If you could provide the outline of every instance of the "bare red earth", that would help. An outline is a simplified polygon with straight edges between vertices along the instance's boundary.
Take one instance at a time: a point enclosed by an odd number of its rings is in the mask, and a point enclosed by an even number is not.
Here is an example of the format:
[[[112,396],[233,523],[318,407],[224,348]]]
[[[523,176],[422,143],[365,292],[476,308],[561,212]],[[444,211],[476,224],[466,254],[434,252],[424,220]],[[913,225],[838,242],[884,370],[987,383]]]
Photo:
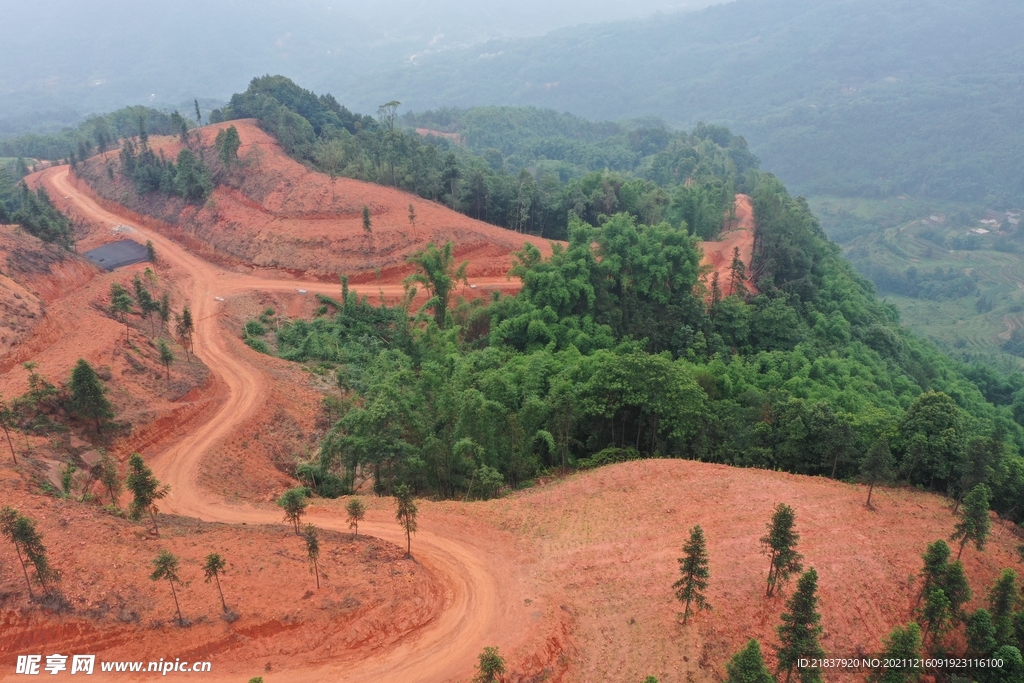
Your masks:
[[[724,297],[732,295],[733,291],[731,266],[736,248],[739,248],[739,255],[745,266],[749,278],[753,253],[755,226],[752,203],[749,195],[737,194],[735,200],[735,217],[726,223],[718,240],[700,243],[704,253],[703,265],[711,267],[705,278],[705,285],[710,289],[712,273],[718,273],[720,286]],[[756,285],[748,280],[746,284],[747,291],[753,294],[757,293]]]
[[[171,376],[187,393],[170,394],[139,328],[132,330],[138,352],[122,341],[125,328],[96,307],[113,281],[126,281],[143,265],[71,285],[72,273],[55,273],[51,285],[61,294],[47,306],[60,334],[44,338],[39,330],[26,341],[51,377],[64,378],[79,355],[111,370],[107,384],[119,408],[138,427],[111,446],[121,458],[138,449],[172,491],[161,507],[162,537],[89,506],[41,495],[35,481],[61,449],[41,438],[19,438],[20,464],[15,468],[0,448],[0,489],[4,498],[40,522],[72,610],[58,615],[30,603],[11,546],[0,543],[0,679],[11,675],[14,653],[89,651],[104,659],[188,656],[215,662],[209,681],[236,681],[262,674],[268,681],[449,681],[469,679],[476,656],[485,646],[497,645],[508,659],[511,681],[638,681],[651,674],[664,683],[719,680],[729,657],[751,636],[760,638],[770,659],[784,597],[764,598],[766,561],[757,544],[773,506],[782,501],[795,507],[805,565],[819,570],[825,649],[830,655],[878,651],[888,630],[909,620],[924,546],[951,533],[954,519],[945,498],[897,488],[875,491],[876,510],[864,508],[865,488],[823,479],[681,461],[656,460],[627,463],[575,475],[490,502],[420,502],[420,531],[412,538],[413,560],[402,558],[405,539],[395,522],[391,499],[367,499],[371,511],[359,531],[378,540],[350,540],[342,500],[316,500],[306,519],[324,530],[325,586],[316,591],[295,537],[280,525],[281,512],[271,501],[292,482],[280,468],[307,447],[311,453],[321,429],[319,397],[336,390],[315,375],[247,348],[239,339],[239,323],[268,305],[302,316],[315,304],[297,289],[337,294],[337,285],[310,280],[266,279],[233,256],[213,264],[169,239],[179,229],[101,200],[60,166],[33,178],[91,229],[81,242],[86,246],[125,235],[154,242],[161,260],[155,275],[177,303],[189,302],[197,321],[195,369],[176,362]],[[712,575],[708,598],[714,608],[681,627],[671,588],[683,542],[693,524],[701,524],[709,541]],[[982,597],[1002,567],[1018,563],[1012,527],[1000,524],[986,552],[965,551],[965,563],[975,594]],[[148,581],[149,560],[164,546],[183,557],[183,609],[194,624],[187,630],[170,625],[173,606],[166,585]],[[209,551],[221,552],[230,562],[224,590],[240,619],[221,621],[214,587],[199,581],[198,562]],[[19,367],[0,376],[5,396],[24,390],[27,372]],[[356,286],[356,290],[398,297],[402,285],[396,280]],[[749,245],[751,222],[736,244]],[[733,257],[731,245],[713,251]],[[736,219],[744,221],[740,197]]]

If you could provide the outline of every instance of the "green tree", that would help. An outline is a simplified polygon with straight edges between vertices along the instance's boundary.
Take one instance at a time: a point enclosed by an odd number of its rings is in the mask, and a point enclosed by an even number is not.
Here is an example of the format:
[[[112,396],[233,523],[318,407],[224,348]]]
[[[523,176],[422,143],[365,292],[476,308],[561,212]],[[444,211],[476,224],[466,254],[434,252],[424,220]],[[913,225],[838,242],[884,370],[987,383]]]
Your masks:
[[[277,502],[278,506],[283,509],[285,516],[285,520],[292,523],[296,534],[300,533],[299,527],[302,515],[304,514],[308,504],[309,489],[302,487],[296,487],[285,491],[280,497]]]
[[[949,546],[945,541],[940,539],[928,545],[926,551],[922,556],[923,562],[923,568],[919,575],[923,580],[923,585],[915,606],[915,610],[923,598],[928,595],[934,586],[941,586],[951,553]]]
[[[320,553],[320,548],[318,532],[315,526],[311,524],[307,524],[304,529],[303,538],[306,544],[307,557],[310,567],[310,573],[314,573],[316,578],[316,585],[318,589],[320,588],[319,577],[319,568],[318,564]]]
[[[929,593],[922,612],[922,619],[925,625],[923,636],[924,641],[931,635],[933,646],[938,645],[951,627],[953,615],[950,602],[942,588],[934,588]]]
[[[194,347],[193,336],[195,327],[190,309],[186,304],[183,309],[181,314],[176,317],[176,333],[187,353],[190,347],[194,354]]]
[[[963,412],[946,393],[930,391],[921,394],[907,410],[899,429],[903,444],[903,459],[901,466],[904,476],[913,483],[920,483],[932,488],[938,483],[945,484],[950,482],[958,466],[963,460],[966,444],[965,418]]]
[[[407,535],[407,557],[411,555],[411,534],[416,532],[417,528],[417,517],[418,509],[414,501],[412,492],[409,486],[404,483],[394,488],[394,496],[396,503],[396,517],[399,523]]]
[[[408,217],[410,225],[415,229],[416,219],[416,214],[414,205],[410,202],[409,207]]]
[[[159,305],[158,311],[161,322],[161,330],[167,330],[167,326],[169,322],[171,313],[170,296],[169,292],[165,291],[162,295]]]
[[[776,650],[779,672],[785,670],[787,683],[799,660],[803,658],[812,659],[824,657],[824,652],[820,645],[819,640],[823,630],[820,624],[820,615],[817,611],[817,573],[812,567],[800,577],[796,591],[787,603],[787,612],[780,616],[782,623],[777,630],[780,643]],[[798,667],[798,673],[801,683],[819,683],[823,680],[821,670],[815,667]]]
[[[152,263],[157,263],[157,256],[155,246],[152,240],[147,240],[145,245],[147,250],[147,256],[148,260]]]
[[[875,674],[869,679],[874,683],[913,683],[918,680],[923,672],[923,667],[913,665],[922,655],[922,638],[920,626],[915,622],[911,622],[905,627],[896,626],[884,640],[885,649],[883,659],[909,663],[909,666],[896,666],[887,668]]]
[[[215,147],[219,159],[225,168],[229,170],[238,158],[237,154],[241,144],[240,138],[236,127],[232,125],[227,128],[218,131],[215,140]]]
[[[133,310],[133,301],[127,291],[118,283],[112,283],[110,290],[110,295],[111,301],[109,309],[113,316],[126,324],[126,343],[130,343],[130,328],[128,324],[128,316]]]
[[[225,571],[226,563],[218,553],[210,553],[205,558],[202,567],[204,574],[205,582],[210,584],[211,580],[215,581],[222,604],[222,609],[226,614],[228,611],[219,579],[219,576]]]
[[[10,434],[9,430],[13,427],[15,418],[15,413],[8,402],[0,394],[0,428],[4,433],[12,455],[13,463],[17,466],[16,452]]]
[[[995,629],[995,635],[998,645],[1004,645],[1013,644],[1013,620],[1014,614],[1021,600],[1020,590],[1017,585],[1017,574],[1013,569],[1005,568],[990,590],[988,597],[989,606]]]
[[[973,541],[978,551],[983,551],[990,532],[989,510],[991,497],[990,489],[984,484],[978,484],[966,496],[959,514],[960,519],[955,526],[954,532],[951,536],[951,540],[961,540],[957,558],[959,559],[965,546],[969,541]]]
[[[441,177],[442,182],[447,185],[449,191],[450,205],[453,209],[457,206],[457,181],[463,176],[456,157],[454,153],[449,152],[446,156],[443,162]]]
[[[60,468],[61,482],[61,496],[66,499],[70,499],[71,497],[74,474],[76,473],[77,467],[71,462],[67,462]]]
[[[971,614],[968,620],[965,632],[967,643],[967,654],[971,657],[986,657],[998,647],[998,642],[996,638],[996,629],[990,612],[984,608],[980,608]]]
[[[123,489],[123,483],[119,471],[117,459],[110,452],[104,452],[98,465],[100,471],[99,476],[99,480],[107,492],[111,505],[117,507],[119,502],[120,495]]]
[[[710,577],[708,555],[705,538],[701,527],[697,525],[691,529],[690,538],[683,548],[684,557],[678,559],[681,577],[673,586],[676,590],[676,598],[684,604],[684,615],[683,624],[687,623],[690,612],[691,601],[695,604],[697,610],[705,609],[710,611],[711,607],[707,602],[704,594]]]
[[[175,361],[175,357],[167,342],[163,338],[159,338],[157,342],[160,362],[165,366],[167,381],[170,377],[169,372],[170,365]]]
[[[746,284],[747,278],[746,271],[746,267],[740,255],[739,248],[734,246],[732,261],[730,267],[730,295],[744,297],[748,292]]]
[[[500,655],[497,647],[485,647],[483,651],[478,657],[477,672],[473,679],[473,683],[494,683],[499,680],[499,677],[505,673],[505,661]]]
[[[0,512],[0,530],[14,545],[28,588],[30,599],[34,598],[31,581],[29,577],[23,551],[35,542],[36,534],[33,523],[27,518],[21,515],[12,506],[5,506]]]
[[[750,639],[745,647],[734,655],[726,665],[727,676],[724,683],[774,683],[775,681],[764,661],[760,645],[756,639]]]
[[[177,612],[179,625],[185,624],[184,623],[176,593],[175,584],[181,583],[178,573],[179,563],[179,559],[167,550],[161,550],[157,557],[153,561],[154,571],[150,574],[150,579],[154,581],[158,581],[166,579],[170,585]]]
[[[177,156],[176,170],[174,181],[174,191],[188,202],[201,203],[208,198],[213,189],[213,184],[209,170],[197,156],[189,148],[183,148]]]
[[[140,310],[140,314],[145,320],[150,321],[151,314],[159,311],[159,303],[155,301],[137,273],[133,279],[133,286],[135,293],[135,299],[139,306]],[[154,332],[151,324],[151,337]]]
[[[870,508],[873,489],[876,484],[883,484],[891,482],[895,475],[894,468],[895,462],[886,439],[880,438],[870,448],[861,462],[861,479],[869,484],[869,489],[866,506]]]
[[[775,507],[771,521],[767,525],[767,534],[761,538],[762,552],[769,555],[770,561],[766,595],[772,596],[776,588],[786,583],[792,575],[802,570],[802,555],[796,552],[796,546],[800,536],[794,531],[795,511],[790,506],[780,503]]]
[[[962,609],[971,599],[972,594],[968,580],[961,560],[956,560],[945,567],[936,586],[942,589],[950,604],[950,611],[954,618],[959,620],[964,617]]]
[[[159,536],[159,530],[155,514],[158,510],[155,502],[167,496],[170,490],[170,485],[162,485],[138,453],[132,453],[128,462],[128,470],[125,482],[128,490],[132,493],[133,497],[129,507],[129,514],[132,519],[138,519],[144,514],[149,514],[155,531]]]
[[[366,507],[360,498],[354,497],[347,502],[346,509],[350,529],[353,529],[355,536],[358,536],[358,524],[365,517]]]
[[[407,261],[418,268],[418,272],[409,275],[405,280],[406,285],[417,283],[425,287],[430,297],[423,307],[432,309],[436,325],[441,329],[445,328],[450,298],[453,287],[459,282],[466,282],[467,260],[456,266],[454,260],[455,246],[449,240],[441,250],[431,241],[425,249],[415,252]]]
[[[79,359],[72,372],[70,384],[71,393],[70,404],[72,412],[80,419],[93,421],[97,432],[101,431],[103,421],[113,418],[114,414],[113,409],[105,394],[105,389],[101,384],[97,374],[90,364],[83,359]]]

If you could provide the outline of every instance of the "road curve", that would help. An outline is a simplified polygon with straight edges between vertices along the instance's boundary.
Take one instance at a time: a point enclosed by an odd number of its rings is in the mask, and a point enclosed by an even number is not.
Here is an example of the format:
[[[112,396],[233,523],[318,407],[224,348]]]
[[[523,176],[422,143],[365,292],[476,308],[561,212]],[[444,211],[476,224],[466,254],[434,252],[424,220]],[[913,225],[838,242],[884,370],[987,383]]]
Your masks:
[[[66,198],[78,212],[101,226],[129,225],[143,237],[153,241],[162,260],[189,276],[182,295],[190,302],[196,324],[195,349],[221,386],[222,404],[209,420],[148,460],[159,478],[172,486],[170,496],[161,503],[161,510],[213,522],[238,523],[281,523],[280,512],[227,503],[200,489],[197,483],[200,462],[206,452],[250,418],[269,392],[265,376],[244,360],[241,344],[224,336],[218,328],[218,296],[247,290],[292,291],[298,288],[337,296],[338,286],[317,282],[265,279],[227,271],[193,255],[165,236],[105,209],[77,187],[66,165],[43,170],[39,181],[57,196]],[[322,681],[436,683],[465,677],[470,671],[475,657],[499,630],[499,621],[509,607],[508,594],[488,570],[485,559],[472,546],[422,530],[416,537],[416,559],[444,585],[448,596],[448,606],[435,618],[380,655],[344,667],[328,665],[286,672],[290,681]],[[401,545],[405,540],[398,525],[381,514],[359,526],[372,535]],[[323,528],[348,532],[347,522],[327,513],[309,515]],[[351,287],[359,293],[397,295],[402,291],[401,285]],[[507,280],[495,280],[493,284],[509,285]]]

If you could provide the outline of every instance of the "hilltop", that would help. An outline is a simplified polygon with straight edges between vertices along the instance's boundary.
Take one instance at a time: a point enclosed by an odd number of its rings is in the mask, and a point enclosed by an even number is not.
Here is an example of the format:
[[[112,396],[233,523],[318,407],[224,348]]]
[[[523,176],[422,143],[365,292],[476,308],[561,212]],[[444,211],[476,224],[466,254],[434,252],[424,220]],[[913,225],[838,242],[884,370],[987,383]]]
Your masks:
[[[160,221],[162,231],[216,262],[337,282],[339,274],[354,276],[352,281],[374,281],[379,270],[381,282],[395,283],[411,272],[407,257],[431,241],[439,245],[454,241],[457,260],[469,260],[469,277],[488,279],[500,287],[512,263],[511,254],[530,242],[549,254],[547,241],[480,222],[404,191],[313,171],[284,154],[279,144],[252,120],[234,120],[242,143],[238,153],[243,165],[215,188],[209,200],[200,207],[160,197],[138,197],[125,190],[131,185],[120,175],[111,179],[105,169],[117,159],[116,151],[97,156],[81,165],[77,173],[106,202],[122,203],[134,213]],[[151,147],[171,160],[183,147],[175,136],[150,137]],[[200,127],[201,143],[210,155],[217,132],[228,127],[227,123]],[[371,234],[363,230],[362,207],[370,209]]]

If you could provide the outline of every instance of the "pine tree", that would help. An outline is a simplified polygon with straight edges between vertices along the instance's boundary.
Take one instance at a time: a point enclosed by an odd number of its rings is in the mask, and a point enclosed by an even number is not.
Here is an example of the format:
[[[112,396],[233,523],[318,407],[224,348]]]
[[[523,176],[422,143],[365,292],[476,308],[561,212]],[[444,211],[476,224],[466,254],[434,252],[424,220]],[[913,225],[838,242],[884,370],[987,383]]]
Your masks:
[[[915,622],[910,622],[905,628],[896,626],[884,641],[885,647],[883,659],[891,661],[906,662],[910,666],[890,667],[869,678],[874,683],[912,683],[918,680],[923,672],[923,667],[913,665],[922,657],[922,638],[920,626]]]
[[[787,582],[792,575],[802,570],[802,555],[796,552],[795,548],[800,536],[794,531],[795,511],[787,505],[781,503],[776,506],[771,521],[767,526],[767,534],[761,538],[762,552],[769,555],[770,561],[766,595],[771,597],[777,587]]]
[[[411,202],[409,205],[409,211],[408,216],[409,222],[412,227],[415,227],[416,221],[416,215],[414,206]]]
[[[157,261],[157,256],[155,246],[152,240],[147,240],[145,245],[147,252],[147,257],[150,262],[155,264]]]
[[[308,504],[307,498],[308,494],[308,489],[301,487],[286,490],[277,501],[278,506],[284,510],[285,520],[292,523],[296,534],[300,533],[299,527],[302,515],[303,515]]]
[[[112,407],[105,395],[105,389],[101,384],[97,374],[90,364],[83,359],[79,359],[72,373],[70,384],[71,393],[70,402],[72,411],[77,417],[94,421],[97,433],[102,430],[102,421],[112,418],[114,414]]]
[[[996,639],[996,629],[990,612],[984,608],[979,608],[968,618],[965,634],[967,642],[967,653],[969,657],[986,657],[998,647],[998,643]]]
[[[372,233],[372,224],[370,211],[368,206],[364,205],[362,209],[362,226],[365,234],[368,238]]]
[[[316,585],[318,589],[320,588],[319,577],[319,569],[318,562],[320,554],[320,548],[318,532],[315,526],[311,524],[307,524],[304,529],[303,536],[306,544],[307,554],[307,558],[310,565],[310,573],[314,573],[316,578]]]
[[[346,508],[349,524],[349,528],[354,530],[354,535],[358,537],[358,524],[365,516],[366,506],[358,497],[354,497],[347,503]]]
[[[726,665],[727,676],[724,683],[775,683],[775,679],[771,674],[764,661],[760,645],[756,639],[751,639],[744,648],[735,654]]]
[[[485,647],[483,651],[478,657],[477,673],[472,680],[475,683],[494,683],[500,680],[499,677],[505,673],[505,661],[500,655],[497,647]]]
[[[169,582],[174,600],[178,617],[178,624],[184,624],[184,620],[182,616],[176,593],[175,584],[181,583],[178,573],[179,562],[178,558],[166,550],[161,550],[158,556],[153,560],[154,570],[150,576],[151,580],[156,581],[165,579]]]
[[[210,553],[205,557],[203,567],[205,582],[210,584],[211,580],[215,581],[222,604],[223,612],[227,613],[228,611],[219,579],[220,574],[224,573],[226,563],[218,553]]]
[[[704,593],[707,587],[710,574],[707,548],[702,528],[697,525],[692,528],[689,540],[683,547],[684,557],[678,559],[681,577],[673,586],[676,590],[676,598],[684,604],[683,624],[687,623],[690,612],[691,601],[695,604],[697,610],[705,609],[710,611],[711,607],[707,602]]]
[[[166,367],[166,377],[168,381],[170,377],[169,372],[170,365],[174,362],[175,357],[168,344],[163,338],[159,338],[157,342],[160,362]]]
[[[871,509],[871,500],[873,489],[876,484],[882,484],[891,482],[895,475],[895,462],[886,439],[880,438],[870,448],[861,463],[861,479],[869,484],[869,489],[866,506]]]
[[[405,532],[407,536],[407,557],[411,555],[411,534],[416,532],[417,528],[417,519],[418,509],[414,501],[411,490],[407,484],[398,485],[394,490],[394,496],[396,503],[396,517]]]
[[[148,513],[154,525],[155,532],[159,535],[159,530],[155,514],[157,512],[156,501],[166,497],[170,490],[170,485],[161,485],[143,460],[140,454],[132,453],[128,462],[129,467],[126,479],[126,486],[133,495],[133,499],[129,507],[129,513],[132,519],[138,519],[143,513]]]
[[[935,586],[942,590],[949,601],[951,614],[956,620],[964,617],[962,607],[970,601],[972,594],[961,560],[957,560],[946,565]]]
[[[965,546],[969,541],[973,541],[978,551],[983,551],[990,531],[989,511],[991,495],[989,488],[984,484],[979,484],[972,489],[965,498],[959,514],[960,520],[955,526],[951,539],[961,541],[957,557],[959,559]]]
[[[777,629],[780,643],[777,649],[778,671],[786,671],[786,683],[790,680],[791,674],[801,658],[812,659],[824,657],[824,652],[819,642],[822,631],[820,624],[820,614],[816,611],[818,600],[816,593],[817,585],[817,573],[812,567],[798,579],[796,591],[787,603],[787,612],[781,615],[782,624]],[[798,672],[801,683],[819,683],[823,680],[821,670],[814,667],[799,667]]]
[[[719,274],[716,270],[712,275],[711,284],[711,306],[713,309],[722,301],[722,290],[721,290]]]

